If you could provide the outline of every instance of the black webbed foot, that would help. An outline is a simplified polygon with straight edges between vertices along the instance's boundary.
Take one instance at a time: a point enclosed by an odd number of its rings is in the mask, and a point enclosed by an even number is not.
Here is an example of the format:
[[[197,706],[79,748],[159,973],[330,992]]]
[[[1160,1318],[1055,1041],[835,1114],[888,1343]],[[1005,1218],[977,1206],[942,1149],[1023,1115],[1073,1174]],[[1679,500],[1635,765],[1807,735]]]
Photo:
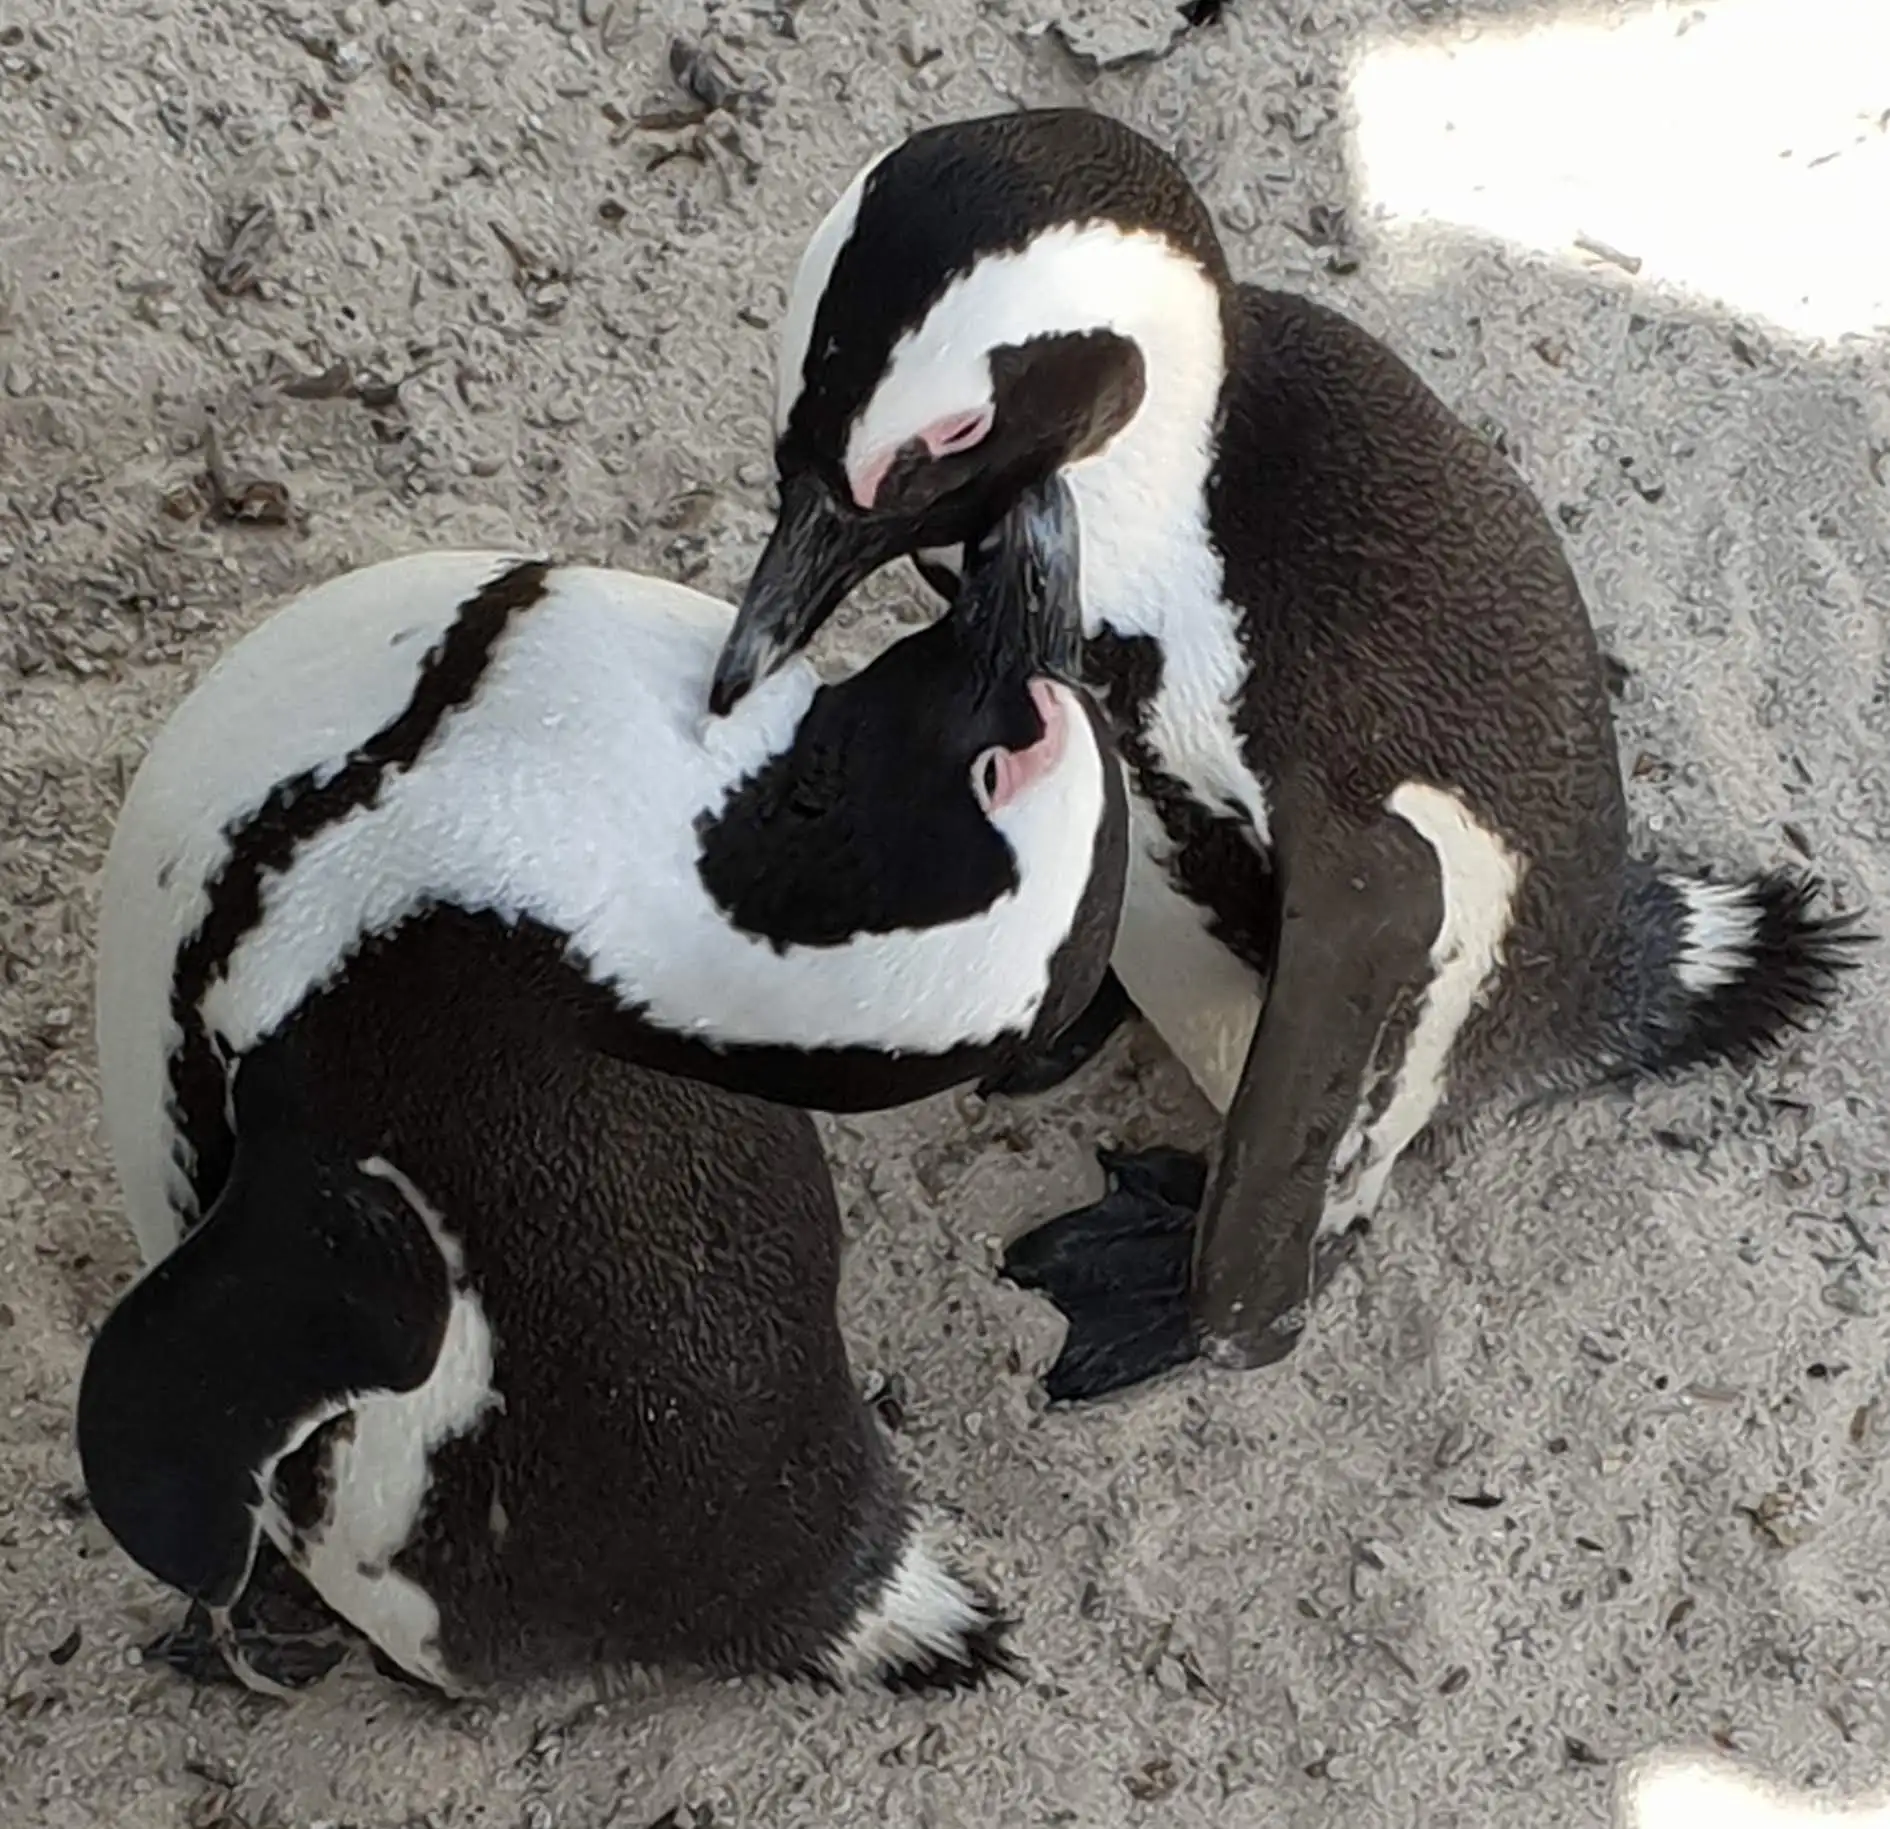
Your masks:
[[[303,1689],[325,1677],[346,1654],[347,1646],[338,1629],[311,1634],[286,1634],[253,1625],[218,1624],[209,1609],[194,1601],[181,1622],[140,1648],[145,1664],[165,1664],[197,1686],[240,1686],[260,1693],[279,1696]]]
[[[1023,1097],[1047,1092],[1070,1078],[1099,1052],[1118,1027],[1139,1013],[1113,971],[1106,973],[1096,993],[1084,1010],[1048,1045],[1025,1056],[979,1082],[976,1089],[980,1097]]]
[[[274,1546],[265,1541],[259,1544],[249,1586],[220,1626],[209,1608],[193,1601],[182,1620],[140,1648],[146,1665],[166,1665],[196,1685],[246,1687],[270,1694],[304,1688],[328,1674],[346,1653],[348,1628],[321,1600]]]
[[[1180,1150],[1158,1149],[1134,1154],[1098,1151],[1109,1184],[1103,1200],[1053,1219],[1009,1245],[1000,1272],[1014,1286],[1045,1295],[1070,1323],[1062,1350],[1042,1382],[1052,1403],[1079,1402],[1143,1382],[1192,1359],[1197,1351],[1189,1298],[1196,1218],[1207,1182],[1205,1161]]]

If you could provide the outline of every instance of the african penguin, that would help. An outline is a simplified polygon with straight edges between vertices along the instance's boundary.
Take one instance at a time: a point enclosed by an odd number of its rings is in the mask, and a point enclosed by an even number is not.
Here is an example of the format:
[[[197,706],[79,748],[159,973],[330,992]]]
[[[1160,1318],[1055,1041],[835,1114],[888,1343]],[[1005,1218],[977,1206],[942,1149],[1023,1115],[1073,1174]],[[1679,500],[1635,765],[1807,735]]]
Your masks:
[[[1080,507],[1088,677],[1106,695],[1132,775],[1130,886],[1113,971],[1226,1119],[1215,1169],[1171,1152],[1112,1161],[1109,1198],[1020,1240],[1006,1260],[1012,1279],[1044,1289],[1071,1321],[1050,1394],[1074,1399],[1131,1383],[1201,1353],[1226,1366],[1262,1365],[1289,1352],[1337,1242],[1375,1210],[1399,1155],[1437,1120],[1470,1112],[1498,1086],[1573,1087],[1754,1056],[1827,1001],[1857,933],[1814,907],[1818,884],[1781,872],[1730,881],[1633,857],[1601,660],[1576,582],[1547,518],[1518,476],[1386,347],[1331,309],[1233,280],[1206,209],[1170,157],[1120,121],[1061,108],[956,122],[916,133],[863,168],[811,237],[780,332],[776,453],[781,509],[717,671],[712,704],[724,711],[801,644],[857,581],[905,554],[949,595],[951,551],[1047,471],[1065,476]],[[1083,1025],[1093,1047],[1127,999]]]
[[[575,1668],[666,1665],[955,1687],[1006,1660],[997,1613],[929,1551],[849,1367],[835,1312],[841,1222],[808,1105],[877,1109],[965,1080],[1062,1025],[1096,990],[1114,934],[1127,855],[1122,778],[1100,713],[1066,679],[1078,656],[1074,515],[1056,485],[996,526],[953,613],[831,686],[797,667],[719,724],[701,712],[729,607],[654,579],[486,552],[435,552],[368,566],[299,596],[235,645],[158,732],[124,805],[105,868],[97,1011],[107,1136],[146,1265],[92,1341],[78,1399],[78,1445],[96,1513],[139,1564],[193,1599],[193,1619],[246,1682],[277,1688],[294,1649],[233,1621],[264,1540],[401,1672],[452,1694]]]

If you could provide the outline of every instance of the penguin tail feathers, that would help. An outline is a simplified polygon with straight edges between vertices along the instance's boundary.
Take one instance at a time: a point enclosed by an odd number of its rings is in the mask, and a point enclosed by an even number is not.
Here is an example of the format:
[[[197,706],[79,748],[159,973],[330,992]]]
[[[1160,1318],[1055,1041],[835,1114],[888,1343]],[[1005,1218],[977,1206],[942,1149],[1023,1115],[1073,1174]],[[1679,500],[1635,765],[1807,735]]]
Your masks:
[[[1879,937],[1859,930],[1856,913],[1817,913],[1824,885],[1814,877],[1782,869],[1731,882],[1700,872],[1667,871],[1644,865],[1632,875],[1622,915],[1626,942],[1623,1053],[1630,1071],[1663,1076],[1718,1062],[1745,1066],[1771,1052],[1830,1005],[1860,949]]]
[[[829,1650],[817,1675],[836,1682],[869,1680],[899,1695],[977,1689],[993,1675],[1019,1676],[1022,1671],[1006,1641],[1013,1622],[1002,1615],[989,1597],[965,1583],[915,1534],[909,1536],[888,1576],[863,1602],[843,1639]]]

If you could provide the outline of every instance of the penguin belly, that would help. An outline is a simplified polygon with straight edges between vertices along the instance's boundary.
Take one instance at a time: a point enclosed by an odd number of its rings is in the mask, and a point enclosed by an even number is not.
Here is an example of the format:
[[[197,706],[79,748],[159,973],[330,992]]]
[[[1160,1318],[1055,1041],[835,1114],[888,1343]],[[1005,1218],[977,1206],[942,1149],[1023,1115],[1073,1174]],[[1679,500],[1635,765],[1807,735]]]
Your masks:
[[[1166,861],[1172,846],[1156,812],[1139,793],[1130,792],[1130,856],[1127,888],[1112,964],[1129,995],[1210,1103],[1224,1115],[1232,1102],[1265,1001],[1267,984],[1210,931],[1210,912],[1174,887]]]
[[[294,1482],[273,1476],[266,1481],[259,1521],[268,1538],[332,1610],[365,1636],[406,1673],[454,1696],[470,1688],[441,1652],[441,1608],[433,1591],[394,1563],[414,1534],[432,1485],[431,1456],[449,1441],[479,1434],[490,1412],[503,1408],[503,1394],[495,1387],[492,1331],[477,1296],[463,1288],[456,1292],[444,1342],[431,1376],[414,1392],[366,1392],[299,1441],[282,1462],[302,1460],[307,1478]],[[488,1526],[501,1545],[508,1521],[496,1493]]]

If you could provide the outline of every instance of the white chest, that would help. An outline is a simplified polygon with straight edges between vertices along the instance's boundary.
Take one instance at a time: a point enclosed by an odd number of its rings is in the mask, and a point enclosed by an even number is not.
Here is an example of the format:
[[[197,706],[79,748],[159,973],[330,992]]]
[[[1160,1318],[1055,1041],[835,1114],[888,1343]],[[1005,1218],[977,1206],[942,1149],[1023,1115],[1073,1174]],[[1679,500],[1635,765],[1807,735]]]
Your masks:
[[[1222,595],[1222,569],[1200,514],[1176,514],[1171,505],[1136,500],[1136,478],[1100,465],[1071,470],[1082,519],[1086,630],[1154,638],[1162,648],[1163,672],[1142,733],[1157,765],[1214,813],[1244,815],[1258,846],[1271,842],[1267,793],[1242,756],[1232,711],[1247,670],[1234,611]],[[1209,932],[1207,911],[1174,889],[1168,867],[1175,848],[1151,805],[1132,792],[1130,879],[1113,964],[1125,987],[1209,1100],[1224,1112],[1236,1087],[1264,1000],[1264,982]]]
[[[1145,463],[1119,463],[1106,456],[1067,471],[1080,514],[1085,630],[1092,635],[1106,628],[1123,637],[1151,637],[1162,650],[1162,674],[1144,732],[1161,768],[1185,784],[1198,801],[1217,812],[1239,810],[1264,845],[1270,833],[1267,794],[1244,759],[1232,712],[1247,672],[1236,609],[1225,600],[1222,564],[1208,536],[1204,493],[1192,492],[1179,505],[1171,488],[1156,486]]]
[[[1139,795],[1131,795],[1131,845],[1127,892],[1112,962],[1126,990],[1207,1099],[1224,1114],[1232,1099],[1263,1007],[1265,982],[1209,932],[1207,911],[1173,889],[1165,867],[1168,845],[1156,814]]]

